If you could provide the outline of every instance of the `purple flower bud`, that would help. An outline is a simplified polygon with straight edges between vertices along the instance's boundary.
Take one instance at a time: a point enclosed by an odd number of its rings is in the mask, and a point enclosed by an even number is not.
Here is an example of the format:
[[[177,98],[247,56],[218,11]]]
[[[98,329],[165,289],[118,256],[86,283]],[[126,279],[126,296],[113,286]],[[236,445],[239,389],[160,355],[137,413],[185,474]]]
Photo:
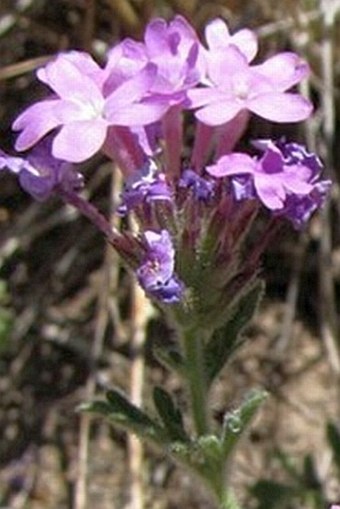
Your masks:
[[[198,175],[195,171],[188,169],[183,172],[179,181],[178,186],[185,189],[191,189],[193,193],[195,198],[199,201],[203,201],[204,202],[208,201],[213,197],[215,184],[214,182]]]
[[[184,286],[174,273],[175,253],[170,235],[165,229],[160,232],[148,231],[144,231],[145,256],[136,272],[139,283],[148,295],[167,304],[175,303],[181,300],[184,290]]]
[[[38,145],[24,158],[11,156],[0,150],[0,170],[7,169],[18,176],[21,187],[33,197],[37,200],[42,201],[46,200],[55,191],[57,187],[66,191],[77,191],[81,189],[83,185],[83,176],[75,170],[73,165],[67,162],[55,159],[51,154],[50,150],[51,146],[51,139],[46,139]]]
[[[172,198],[171,191],[162,173],[157,173],[157,167],[154,162],[150,160],[141,170],[130,177],[125,184],[124,189],[121,196],[122,200],[121,204],[118,209],[118,212],[122,215],[126,215],[131,210],[144,203],[148,204],[154,201],[162,200],[171,202]]]

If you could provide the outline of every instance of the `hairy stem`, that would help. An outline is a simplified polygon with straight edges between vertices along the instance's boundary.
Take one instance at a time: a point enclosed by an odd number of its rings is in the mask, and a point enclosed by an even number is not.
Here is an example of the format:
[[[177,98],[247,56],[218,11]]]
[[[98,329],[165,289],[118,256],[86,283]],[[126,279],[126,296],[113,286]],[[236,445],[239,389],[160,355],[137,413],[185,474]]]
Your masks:
[[[208,433],[209,429],[207,411],[207,386],[203,353],[203,339],[195,329],[188,329],[183,332],[183,346],[186,362],[186,374],[189,387],[190,396],[193,419],[198,436],[204,435]]]

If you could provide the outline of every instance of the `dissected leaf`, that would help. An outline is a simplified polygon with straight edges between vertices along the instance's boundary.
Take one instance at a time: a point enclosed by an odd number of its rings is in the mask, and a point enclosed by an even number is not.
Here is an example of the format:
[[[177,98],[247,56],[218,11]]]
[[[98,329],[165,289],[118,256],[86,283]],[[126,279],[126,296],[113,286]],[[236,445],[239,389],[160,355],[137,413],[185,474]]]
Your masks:
[[[157,422],[152,419],[143,411],[128,401],[128,399],[118,391],[112,390],[107,392],[107,401],[96,401],[84,404],[80,406],[80,410],[98,413],[104,416],[117,425],[125,429],[134,433],[141,438],[146,438],[158,444],[162,444],[167,441],[167,433]]]
[[[159,361],[167,368],[179,374],[181,374],[183,370],[183,359],[180,352],[176,349],[174,345],[170,345],[166,344],[162,345],[158,345],[154,347],[153,351]]]
[[[178,407],[174,403],[172,398],[167,391],[160,387],[155,387],[153,395],[155,405],[159,415],[162,420],[164,425],[168,432],[170,440],[189,442],[190,440],[186,432],[184,427],[182,415]]]

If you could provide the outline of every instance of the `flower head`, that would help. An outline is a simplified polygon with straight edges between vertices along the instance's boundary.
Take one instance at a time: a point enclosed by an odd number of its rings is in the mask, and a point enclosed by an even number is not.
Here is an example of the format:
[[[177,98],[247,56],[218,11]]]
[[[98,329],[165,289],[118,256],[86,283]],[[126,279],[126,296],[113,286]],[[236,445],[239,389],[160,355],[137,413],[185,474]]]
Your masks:
[[[75,51],[60,54],[37,73],[38,78],[52,91],[49,97],[31,106],[18,117],[12,127],[19,132],[16,149],[26,150],[41,142],[48,134],[53,134],[46,152],[39,153],[38,145],[25,159],[0,153],[0,168],[7,167],[18,175],[22,186],[36,198],[44,199],[58,189],[62,200],[72,204],[94,223],[136,273],[139,282],[149,297],[164,303],[177,303],[186,294],[183,316],[195,321],[197,315],[202,326],[224,320],[222,310],[241,297],[244,286],[253,284],[256,278],[259,259],[276,223],[265,224],[260,247],[248,241],[247,235],[260,209],[256,199],[277,216],[285,216],[298,228],[303,226],[316,208],[322,205],[330,186],[330,181],[320,179],[321,162],[298,144],[263,140],[255,142],[261,153],[257,158],[244,153],[230,153],[245,131],[250,112],[272,121],[289,122],[307,119],[313,106],[299,94],[288,92],[308,74],[308,65],[292,52],[279,53],[260,64],[253,64],[259,46],[255,33],[248,29],[231,34],[222,19],[212,20],[205,29],[206,47],[201,44],[193,27],[180,15],[169,22],[158,18],[148,23],[142,43],[127,38],[109,51],[106,65],[102,68],[88,54]],[[84,161],[100,150],[116,162],[125,179],[118,213],[125,215],[133,213],[137,219],[138,231],[119,233],[91,203],[75,192],[82,180],[69,163]],[[185,124],[182,119],[185,108],[194,109],[198,122],[192,156],[188,153],[188,144],[181,145]],[[215,162],[206,168],[208,175],[200,174],[205,162],[211,156]],[[228,186],[211,178],[228,177]],[[176,256],[179,277],[175,272],[175,245],[178,249]],[[184,157],[189,169],[182,169]]]

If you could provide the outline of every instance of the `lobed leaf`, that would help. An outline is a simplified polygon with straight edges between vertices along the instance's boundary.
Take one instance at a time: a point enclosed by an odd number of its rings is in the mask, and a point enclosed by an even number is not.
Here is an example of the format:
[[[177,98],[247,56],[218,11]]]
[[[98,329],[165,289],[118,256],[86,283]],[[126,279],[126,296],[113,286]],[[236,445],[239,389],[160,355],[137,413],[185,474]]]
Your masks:
[[[178,407],[175,405],[171,396],[167,391],[160,387],[155,387],[153,394],[154,401],[158,414],[168,432],[169,438],[174,441],[189,442],[191,441],[187,434],[184,427],[182,414]]]
[[[79,407],[80,410],[85,411],[98,413],[104,416],[117,425],[128,431],[134,433],[142,439],[148,439],[157,444],[161,445],[168,441],[166,430],[139,408],[129,402],[125,396],[116,390],[111,390],[106,393],[107,401],[96,401],[84,404]]]

